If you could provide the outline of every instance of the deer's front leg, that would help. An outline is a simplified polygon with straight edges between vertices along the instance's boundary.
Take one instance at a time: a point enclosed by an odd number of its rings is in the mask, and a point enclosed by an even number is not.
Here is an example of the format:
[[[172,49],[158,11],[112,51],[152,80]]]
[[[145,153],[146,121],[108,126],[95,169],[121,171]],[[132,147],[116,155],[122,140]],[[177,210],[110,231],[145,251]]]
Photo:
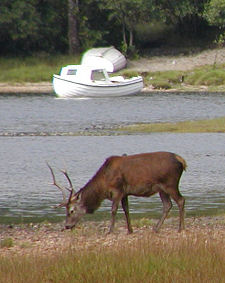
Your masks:
[[[127,225],[128,233],[130,233],[128,234],[133,233],[133,231],[130,221],[129,210],[128,197],[126,196],[124,197],[123,197],[121,201],[122,205],[122,207],[124,211],[126,217]]]
[[[109,231],[109,234],[113,232],[114,229],[116,216],[119,204],[119,201],[117,200],[113,200],[111,212],[112,217],[111,219],[111,223]]]

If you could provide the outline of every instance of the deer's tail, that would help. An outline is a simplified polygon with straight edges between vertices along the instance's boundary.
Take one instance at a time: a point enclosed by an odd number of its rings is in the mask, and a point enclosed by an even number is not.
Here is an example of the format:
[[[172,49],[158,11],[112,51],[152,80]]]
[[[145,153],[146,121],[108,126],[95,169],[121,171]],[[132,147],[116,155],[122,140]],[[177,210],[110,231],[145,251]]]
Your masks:
[[[187,164],[185,160],[186,159],[184,159],[180,156],[176,154],[175,156],[178,161],[182,164],[183,168],[183,170],[186,170],[187,168]]]

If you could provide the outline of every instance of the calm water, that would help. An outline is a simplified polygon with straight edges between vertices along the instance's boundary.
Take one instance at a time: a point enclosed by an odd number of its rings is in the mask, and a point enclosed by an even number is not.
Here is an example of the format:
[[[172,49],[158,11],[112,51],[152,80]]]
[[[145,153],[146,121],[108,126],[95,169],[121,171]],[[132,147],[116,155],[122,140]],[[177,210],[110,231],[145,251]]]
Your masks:
[[[12,217],[19,219],[29,217],[35,218],[44,217],[52,217],[64,215],[64,209],[57,209],[51,208],[62,200],[61,193],[48,183],[52,182],[50,173],[46,165],[46,160],[52,165],[57,173],[57,178],[63,185],[65,180],[57,169],[67,168],[75,187],[78,188],[84,185],[100,166],[105,158],[113,154],[133,153],[160,150],[172,151],[178,153],[184,157],[188,164],[188,171],[183,174],[180,185],[181,191],[186,199],[186,208],[187,214],[206,214],[218,211],[224,211],[225,201],[225,149],[224,145],[225,134],[172,134],[164,133],[160,134],[117,136],[60,136],[60,133],[66,133],[96,129],[108,128],[117,125],[138,122],[175,121],[190,119],[201,119],[225,116],[225,95],[221,94],[154,94],[123,98],[85,99],[77,99],[63,100],[48,96],[25,96],[21,95],[13,96],[0,96],[0,222],[7,221]],[[150,198],[131,198],[131,213],[147,213],[154,215],[161,213],[162,206],[158,196]],[[105,201],[100,209],[100,213],[110,210],[110,202]],[[44,131],[47,136],[41,136]],[[177,212],[175,204],[173,211]]]
[[[0,96],[0,134],[35,133],[45,132],[50,133],[57,133],[72,132],[87,129],[95,129],[108,127],[120,124],[127,124],[137,122],[154,122],[175,121],[191,119],[211,118],[225,115],[225,95],[221,94],[179,94],[181,95],[171,93],[169,94],[151,94],[147,95],[116,98],[88,99],[57,99],[50,96]]]

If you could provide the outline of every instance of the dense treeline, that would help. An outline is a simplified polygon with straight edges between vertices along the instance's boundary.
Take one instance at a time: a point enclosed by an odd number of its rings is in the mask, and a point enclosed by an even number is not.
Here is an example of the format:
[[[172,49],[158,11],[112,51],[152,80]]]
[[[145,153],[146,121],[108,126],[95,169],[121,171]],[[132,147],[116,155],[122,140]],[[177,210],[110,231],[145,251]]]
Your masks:
[[[94,46],[103,46],[114,45],[125,53],[139,49],[150,48],[154,46],[177,44],[182,41],[188,43],[198,40],[206,42],[211,42],[217,38],[222,38],[225,26],[225,0],[116,0],[0,0],[0,55],[10,55],[33,54],[38,52],[57,53],[66,53],[75,54]]]

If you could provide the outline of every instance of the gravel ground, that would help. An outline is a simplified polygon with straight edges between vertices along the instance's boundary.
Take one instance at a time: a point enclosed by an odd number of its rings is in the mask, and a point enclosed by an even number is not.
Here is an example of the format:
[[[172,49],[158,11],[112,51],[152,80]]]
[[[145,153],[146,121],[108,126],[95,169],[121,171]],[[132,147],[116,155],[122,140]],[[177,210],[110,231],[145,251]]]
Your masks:
[[[0,226],[0,252],[1,256],[5,256],[31,254],[48,255],[52,253],[61,252],[65,249],[72,247],[76,250],[84,250],[95,247],[116,247],[122,242],[129,245],[147,237],[151,237],[152,244],[157,245],[161,243],[171,242],[175,240],[184,240],[203,239],[206,243],[211,241],[218,242],[221,246],[225,246],[225,214],[219,216],[209,217],[185,218],[186,230],[180,233],[177,232],[178,218],[170,218],[165,221],[159,233],[153,232],[152,227],[156,220],[152,221],[150,225],[144,218],[144,221],[134,221],[133,228],[135,229],[133,234],[128,235],[124,221],[117,221],[116,226],[115,233],[108,235],[109,222],[83,222],[72,231],[68,230],[62,231],[63,223],[53,224],[37,224],[17,225],[8,227],[4,225]],[[4,242],[10,239],[12,243],[10,247],[4,246]],[[145,222],[149,224],[146,225],[142,224]]]
[[[194,54],[190,55],[168,56],[155,56],[147,58],[140,58],[139,60],[128,62],[128,68],[136,70],[140,72],[151,71],[159,71],[176,70],[180,70],[187,71],[192,69],[198,67],[205,65],[213,65],[217,57],[216,62],[221,64],[225,62],[225,48],[219,49],[207,50]]]

